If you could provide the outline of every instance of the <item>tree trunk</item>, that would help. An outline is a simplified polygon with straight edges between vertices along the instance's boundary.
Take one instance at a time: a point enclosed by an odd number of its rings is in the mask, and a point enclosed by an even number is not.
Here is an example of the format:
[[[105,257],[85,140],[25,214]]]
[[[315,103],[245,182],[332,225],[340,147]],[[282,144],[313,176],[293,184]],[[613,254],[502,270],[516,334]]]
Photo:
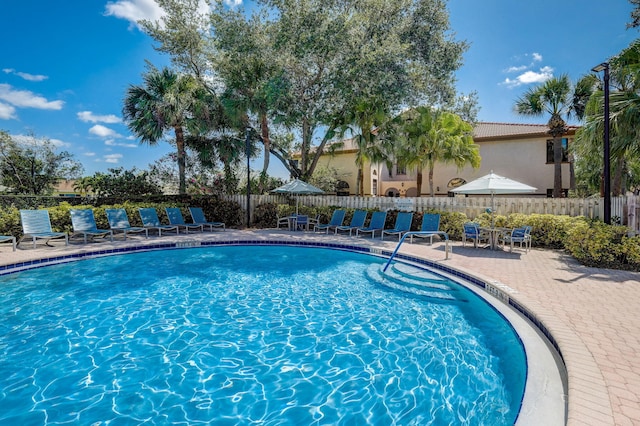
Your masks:
[[[264,193],[265,189],[265,184],[266,176],[268,176],[268,169],[270,161],[270,150],[271,148],[267,116],[265,113],[261,113],[260,126],[261,136],[264,146],[264,151],[263,168],[260,179],[258,183],[258,190],[260,194]]]
[[[435,195],[433,181],[434,169],[434,165],[435,164],[431,163],[429,165],[429,170],[428,174],[429,180],[430,197],[434,197]]]
[[[569,166],[570,178],[569,189],[573,191],[575,191],[576,187],[575,168],[574,158],[573,154],[569,154]]]
[[[182,127],[178,126],[175,129],[176,142],[177,152],[177,158],[179,178],[179,194],[186,194],[185,164],[185,154],[184,133]]]
[[[359,166],[358,170],[357,179],[357,191],[359,196],[364,196],[363,173],[363,168]]]
[[[416,177],[417,197],[420,197],[422,192],[422,188],[423,176],[421,169],[418,169],[417,172]]]
[[[554,137],[553,141],[554,173],[554,181],[553,198],[563,198],[562,183],[562,138]]]
[[[623,195],[623,184],[624,168],[625,170],[624,163],[624,159],[619,157],[616,160],[616,165],[613,177],[612,190],[612,196],[618,196]]]
[[[302,176],[304,180],[308,180],[307,172],[308,152],[308,147],[310,147],[311,141],[310,126],[307,119],[303,117],[302,124],[302,137],[301,156],[299,166],[300,171]]]

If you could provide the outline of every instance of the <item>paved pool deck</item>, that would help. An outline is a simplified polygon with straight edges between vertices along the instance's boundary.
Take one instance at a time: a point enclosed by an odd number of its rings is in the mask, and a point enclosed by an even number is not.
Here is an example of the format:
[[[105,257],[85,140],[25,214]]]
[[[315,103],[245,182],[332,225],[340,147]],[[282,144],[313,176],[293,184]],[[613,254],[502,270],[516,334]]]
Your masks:
[[[425,242],[403,244],[400,253],[435,261],[470,274],[507,291],[509,296],[527,309],[548,329],[556,341],[567,369],[568,383],[568,425],[640,425],[640,273],[585,267],[561,251],[533,249],[527,253],[522,250],[491,250],[464,246],[459,242],[451,242],[452,252],[445,261],[444,243],[439,241],[430,246]],[[34,250],[28,242],[21,244],[15,253],[8,244],[0,246],[0,265],[14,264],[31,260],[131,246],[137,246],[186,241],[244,241],[267,240],[324,241],[394,250],[398,240],[389,237],[385,240],[306,232],[272,230],[232,230],[175,236],[151,237],[147,240],[136,235],[122,242],[121,236],[113,242],[105,241],[84,244],[76,240],[66,247],[62,241],[51,241],[51,247],[40,244]]]

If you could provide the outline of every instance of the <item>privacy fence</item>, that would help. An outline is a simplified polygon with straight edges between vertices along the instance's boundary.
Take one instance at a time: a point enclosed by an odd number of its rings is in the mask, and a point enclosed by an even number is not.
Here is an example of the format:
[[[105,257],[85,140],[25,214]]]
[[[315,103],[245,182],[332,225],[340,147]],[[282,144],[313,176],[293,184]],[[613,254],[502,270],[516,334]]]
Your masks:
[[[321,195],[301,195],[298,197],[300,205],[320,207],[326,206],[359,209],[387,210],[392,209],[418,211],[433,210],[464,213],[472,220],[492,206],[492,197],[469,196],[465,197],[418,197],[414,198],[368,197]],[[493,200],[493,208],[496,214],[505,216],[513,213],[532,214],[546,214],[576,216],[584,216],[590,218],[602,218],[604,205],[603,198],[569,198],[511,197],[496,196]],[[612,222],[626,225],[640,234],[640,196],[631,196],[612,197]],[[285,195],[251,195],[250,200],[250,212],[253,217],[253,210],[258,205],[268,203],[284,204],[288,203],[295,205],[296,197]],[[238,202],[246,212],[247,195],[232,195],[225,198]]]
[[[391,209],[417,211],[435,210],[449,212],[462,212],[472,219],[479,215],[492,206],[492,201],[490,196],[423,197],[409,198],[340,196],[329,195],[299,195],[299,205],[322,207],[337,207],[357,209],[386,210]],[[590,218],[602,218],[604,205],[603,198],[570,198],[512,197],[496,196],[493,200],[493,207],[496,214],[505,216],[513,213],[532,214],[546,214],[576,216],[584,216]],[[631,195],[612,198],[612,222],[629,226],[636,234],[640,234],[640,196]],[[93,204],[91,199],[76,197],[70,198],[62,197],[0,196],[0,207],[31,208],[38,208],[57,205],[64,200],[73,204]],[[250,214],[252,218],[256,206],[267,203],[295,205],[296,197],[285,195],[250,195]],[[203,203],[194,197],[168,196],[156,196],[144,200],[148,202],[189,203]],[[246,212],[247,199],[246,195],[229,195],[223,197],[228,201],[235,201]],[[236,223],[246,223],[245,216]]]

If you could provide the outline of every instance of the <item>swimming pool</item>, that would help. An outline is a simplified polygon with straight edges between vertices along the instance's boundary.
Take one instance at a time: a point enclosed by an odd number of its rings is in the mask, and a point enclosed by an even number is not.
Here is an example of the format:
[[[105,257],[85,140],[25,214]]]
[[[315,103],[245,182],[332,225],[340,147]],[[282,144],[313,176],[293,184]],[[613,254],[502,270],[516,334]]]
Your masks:
[[[384,259],[346,251],[282,246],[239,246],[148,252],[81,261],[9,275],[0,279],[0,350],[5,354],[0,361],[0,405],[9,409],[0,414],[0,422],[26,423],[97,422],[147,423],[286,424],[512,424],[520,406],[526,373],[524,350],[511,326],[489,305],[458,284],[424,278],[429,287],[408,282],[407,287],[417,289],[409,293],[398,290],[399,284],[377,274]]]

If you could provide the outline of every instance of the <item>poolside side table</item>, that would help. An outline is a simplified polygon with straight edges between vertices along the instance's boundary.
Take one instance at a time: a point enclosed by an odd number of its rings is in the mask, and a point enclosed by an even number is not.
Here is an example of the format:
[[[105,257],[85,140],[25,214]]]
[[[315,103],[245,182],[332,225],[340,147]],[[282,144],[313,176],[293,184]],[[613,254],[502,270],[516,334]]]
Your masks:
[[[486,233],[489,235],[489,246],[486,247],[494,250],[498,250],[499,249],[498,245],[500,236],[503,232],[509,231],[509,228],[497,227],[480,227],[478,231]]]

